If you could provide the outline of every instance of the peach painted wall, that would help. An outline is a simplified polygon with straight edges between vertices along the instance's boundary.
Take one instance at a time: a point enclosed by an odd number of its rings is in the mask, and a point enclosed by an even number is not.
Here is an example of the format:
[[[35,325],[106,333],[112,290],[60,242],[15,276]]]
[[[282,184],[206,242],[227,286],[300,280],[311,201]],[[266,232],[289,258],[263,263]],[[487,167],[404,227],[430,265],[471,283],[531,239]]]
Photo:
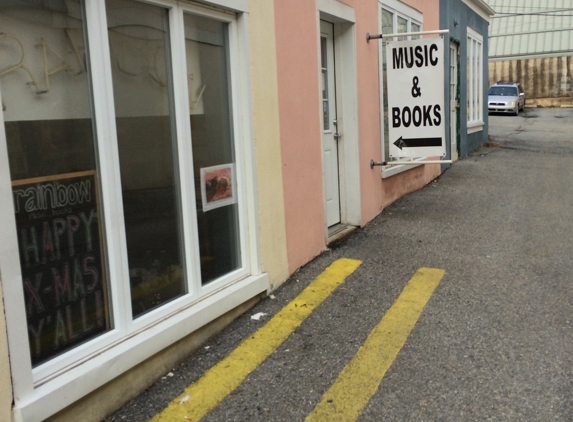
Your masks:
[[[291,273],[309,261],[325,248],[325,223],[320,122],[317,11],[315,0],[275,0],[275,15],[277,51],[281,148],[289,270]]]
[[[321,140],[321,122],[319,94],[318,41],[318,16],[316,0],[275,0],[275,13],[281,145],[288,261],[291,273],[325,249],[325,224]],[[356,52],[359,132],[359,147],[362,224],[366,224],[381,212],[383,208],[402,196],[422,187],[440,174],[440,165],[428,165],[416,168],[382,180],[379,167],[371,170],[368,164],[372,158],[378,162],[381,157],[381,138],[379,74],[379,41],[366,42],[365,33],[378,33],[380,8],[379,0],[340,0],[345,4],[353,8],[355,13]],[[439,29],[439,0],[403,0],[424,15],[423,25],[426,30]]]
[[[408,5],[421,12],[424,20],[423,25],[423,30],[435,30],[439,29],[439,0],[401,0],[403,3]]]
[[[361,196],[362,224],[366,224],[381,211],[384,197],[380,172],[378,166],[371,170],[369,164],[371,159],[380,162],[381,154],[380,136],[381,130],[380,111],[379,66],[379,41],[366,42],[366,33],[374,34],[379,32],[379,2],[375,0],[345,0],[344,3],[354,8],[356,21],[356,56],[357,63],[359,135],[360,142],[359,149]]]

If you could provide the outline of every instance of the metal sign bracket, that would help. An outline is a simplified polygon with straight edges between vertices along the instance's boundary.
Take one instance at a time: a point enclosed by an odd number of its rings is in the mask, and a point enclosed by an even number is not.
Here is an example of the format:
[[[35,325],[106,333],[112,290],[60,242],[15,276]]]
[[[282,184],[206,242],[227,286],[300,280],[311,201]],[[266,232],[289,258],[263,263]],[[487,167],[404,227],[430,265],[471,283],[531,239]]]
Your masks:
[[[385,162],[387,161],[381,162],[376,162],[372,159],[370,162],[370,168],[372,169],[376,166],[386,166],[409,165],[413,165],[436,164],[451,164],[454,162],[451,160],[437,160],[415,161],[401,161]]]
[[[436,30],[428,31],[414,32],[406,33],[384,34],[380,34],[370,35],[368,32],[366,35],[366,39],[368,43],[372,39],[381,39],[385,38],[404,37],[408,36],[429,35],[436,34],[443,35],[449,33],[448,29],[443,30]]]

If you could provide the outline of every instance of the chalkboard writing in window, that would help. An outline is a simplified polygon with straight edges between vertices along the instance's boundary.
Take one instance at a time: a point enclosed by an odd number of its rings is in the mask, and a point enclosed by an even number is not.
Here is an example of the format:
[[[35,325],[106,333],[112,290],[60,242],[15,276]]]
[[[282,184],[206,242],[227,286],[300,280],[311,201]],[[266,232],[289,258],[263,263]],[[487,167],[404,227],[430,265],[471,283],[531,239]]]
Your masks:
[[[108,306],[106,275],[102,250],[101,225],[99,209],[97,178],[95,170],[61,175],[14,181],[12,185],[14,206],[17,225],[20,259],[32,364],[36,366],[64,352],[101,334],[110,328]]]

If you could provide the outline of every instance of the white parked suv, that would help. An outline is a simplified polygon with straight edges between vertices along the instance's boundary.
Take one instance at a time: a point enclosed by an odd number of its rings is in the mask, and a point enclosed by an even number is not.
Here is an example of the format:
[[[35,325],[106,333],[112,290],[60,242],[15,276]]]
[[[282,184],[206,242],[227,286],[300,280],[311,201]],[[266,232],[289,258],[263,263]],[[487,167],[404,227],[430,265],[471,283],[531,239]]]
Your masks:
[[[516,82],[497,82],[488,90],[488,113],[509,113],[517,116],[520,110],[523,110],[525,106],[525,94],[520,84]]]

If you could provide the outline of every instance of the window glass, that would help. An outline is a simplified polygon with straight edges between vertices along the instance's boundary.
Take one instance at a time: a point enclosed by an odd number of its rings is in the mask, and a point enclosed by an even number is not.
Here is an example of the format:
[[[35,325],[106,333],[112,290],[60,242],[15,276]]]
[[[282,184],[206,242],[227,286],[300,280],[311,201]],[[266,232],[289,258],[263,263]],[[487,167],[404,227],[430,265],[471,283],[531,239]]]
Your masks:
[[[467,122],[471,121],[472,107],[471,108],[472,102],[472,98],[473,90],[471,89],[472,85],[472,70],[471,61],[472,47],[472,43],[470,38],[468,38],[466,59],[467,59],[466,83],[467,89]]]
[[[476,41],[474,41],[475,48],[474,52],[475,56],[475,65],[474,63],[475,71],[475,92],[474,96],[475,100],[474,113],[474,120],[480,120],[481,100],[481,88],[482,84],[481,77],[482,73],[480,69],[481,65],[481,49],[479,43]]]
[[[106,266],[103,252],[101,205],[89,69],[82,2],[75,0],[62,2],[11,2],[0,4],[0,83],[14,204],[31,360],[34,367],[112,329],[108,295]]]
[[[402,17],[398,16],[397,21],[397,33],[405,33],[409,31],[407,29],[408,21]],[[398,37],[398,40],[405,40],[408,38],[406,37]]]
[[[386,34],[390,34],[412,32],[421,32],[421,25],[413,22],[408,17],[399,16],[390,10],[381,7],[381,25],[382,23],[381,33]],[[387,84],[386,41],[382,38],[382,54],[381,58],[382,62],[382,99],[384,111],[383,125],[384,137],[384,160],[390,160],[389,149],[389,120]],[[409,37],[402,36],[393,39],[400,40],[405,40]],[[418,36],[413,36],[412,39],[421,38]],[[410,24],[410,31],[407,29]]]
[[[205,284],[239,268],[241,255],[239,237],[237,194],[237,181],[231,108],[228,57],[228,24],[209,18],[185,13],[184,18],[190,105],[190,120],[197,201],[197,209],[202,283]]]
[[[482,120],[482,89],[483,85],[482,64],[482,42],[472,35],[468,34],[467,41],[467,119],[468,123],[480,123]]]
[[[477,53],[476,44],[475,40],[472,40],[472,70],[473,74],[472,83],[472,112],[471,119],[476,121],[477,97],[477,85],[479,78],[479,74],[476,70],[477,58]]]
[[[169,38],[168,9],[131,0],[106,0],[108,31],[111,54],[112,72],[124,215],[131,293],[132,315],[137,317],[186,293],[184,278],[184,256],[178,180],[177,153],[172,94],[172,80],[169,62],[170,42]]]
[[[325,37],[321,37],[321,64],[322,86],[323,108],[323,126],[324,130],[329,130],[330,128],[329,108],[328,87],[327,52],[327,40]]]
[[[385,34],[389,34],[393,33],[394,27],[393,22],[393,18],[394,14],[386,9],[382,9],[382,33]]]
[[[420,32],[421,29],[420,25],[413,23],[411,23],[411,32]],[[410,37],[412,38],[410,39],[419,39],[422,37],[419,35],[415,35]]]
[[[389,148],[388,141],[389,137],[388,108],[387,79],[387,70],[386,47],[386,41],[382,38],[382,48],[383,78],[382,82],[383,88],[383,99],[384,117],[383,122],[384,138],[387,142],[384,142],[384,157],[389,157]],[[386,9],[382,9],[382,33],[389,34],[394,33],[394,14]]]

